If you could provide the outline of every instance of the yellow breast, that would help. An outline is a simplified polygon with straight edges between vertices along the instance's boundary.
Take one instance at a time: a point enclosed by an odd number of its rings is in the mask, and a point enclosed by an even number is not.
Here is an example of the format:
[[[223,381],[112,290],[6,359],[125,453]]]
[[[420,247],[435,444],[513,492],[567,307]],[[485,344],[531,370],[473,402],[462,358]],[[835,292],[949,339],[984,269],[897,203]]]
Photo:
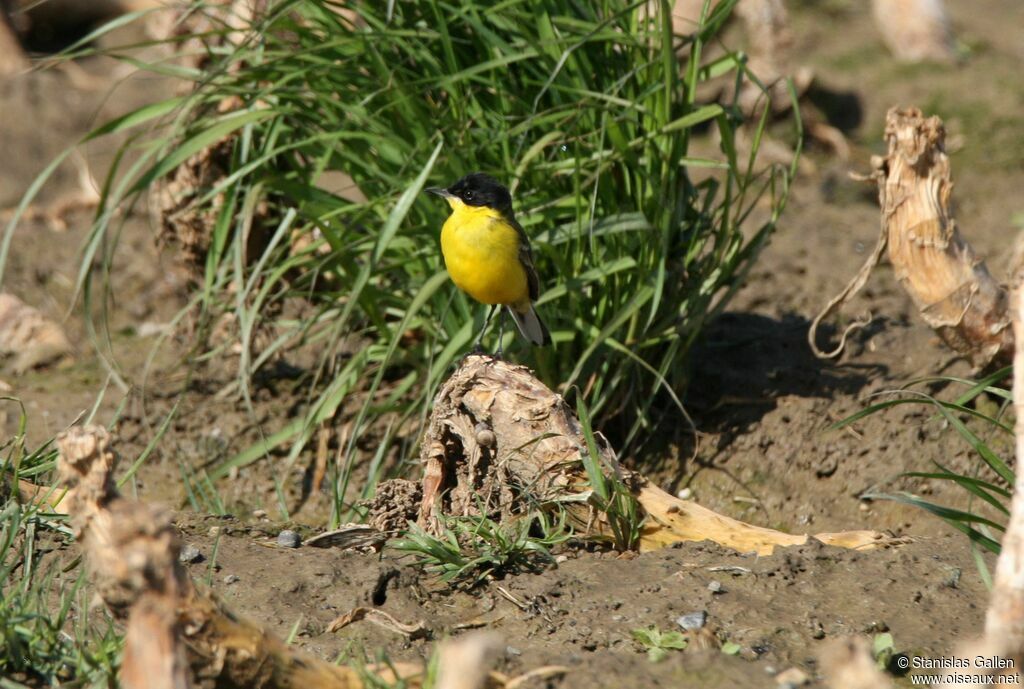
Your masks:
[[[453,212],[444,225],[441,235],[441,247],[447,269],[454,283],[476,300],[485,304],[517,304],[529,299],[526,273],[519,259],[519,234],[494,209],[470,206],[458,202],[452,204]]]

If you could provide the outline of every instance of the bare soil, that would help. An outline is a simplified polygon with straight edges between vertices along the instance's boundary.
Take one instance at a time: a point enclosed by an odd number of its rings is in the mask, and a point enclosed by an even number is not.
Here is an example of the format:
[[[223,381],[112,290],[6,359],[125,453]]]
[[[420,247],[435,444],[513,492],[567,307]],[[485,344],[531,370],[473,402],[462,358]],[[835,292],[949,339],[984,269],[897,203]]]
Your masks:
[[[499,631],[508,643],[501,667],[514,673],[552,662],[571,667],[560,687],[667,686],[769,686],[769,675],[796,665],[816,677],[816,653],[830,638],[889,630],[903,653],[936,657],[980,631],[987,597],[966,539],[933,517],[900,504],[860,499],[864,493],[914,490],[956,507],[966,504],[961,493],[900,475],[932,469],[934,460],[962,469],[970,462],[969,448],[922,407],[903,407],[866,418],[847,431],[829,430],[832,424],[864,406],[871,396],[926,376],[971,374],[926,328],[886,267],[879,269],[845,317],[873,310],[876,322],[856,336],[839,362],[819,362],[805,343],[809,320],[856,272],[877,240],[879,221],[874,187],[848,179],[848,171],[867,171],[870,154],[880,153],[885,110],[892,105],[916,105],[945,119],[949,132],[958,225],[997,275],[1005,275],[1024,185],[1024,84],[1019,77],[1024,6],[1014,0],[947,2],[965,61],[958,65],[898,65],[886,55],[865,2],[791,2],[797,53],[818,75],[812,103],[850,138],[853,160],[843,161],[812,145],[777,234],[727,312],[712,326],[697,353],[687,404],[704,436],[698,451],[667,454],[651,474],[668,490],[687,489],[703,505],[746,521],[794,532],[871,528],[911,537],[910,543],[893,549],[861,553],[810,545],[759,558],[697,543],[631,558],[570,547],[563,562],[540,573],[510,576],[469,593],[449,590],[388,549],[381,555],[271,545],[280,528],[274,480],[300,487],[311,460],[305,456],[287,478],[272,461],[257,461],[220,486],[230,518],[185,510],[181,468],[200,469],[280,428],[302,405],[302,393],[280,379],[255,388],[253,410],[221,390],[234,376],[235,361],[227,357],[185,391],[170,429],[133,484],[141,496],[177,507],[184,540],[197,546],[205,559],[190,566],[240,613],[255,618],[324,658],[384,648],[394,659],[428,658],[432,639],[409,640],[364,621],[327,634],[328,622],[357,605],[375,605],[404,622],[426,621],[434,640],[480,626]],[[149,442],[179,394],[186,342],[171,340],[151,358],[157,326],[167,323],[184,304],[184,280],[170,252],[155,247],[156,230],[145,213],[126,217],[111,276],[110,341],[94,342],[79,309],[68,315],[90,214],[71,213],[65,230],[38,219],[22,223],[14,235],[3,288],[64,323],[78,350],[74,359],[18,377],[0,375],[27,407],[32,440],[42,441],[89,412],[103,388],[96,420],[109,421],[125,395],[117,380],[132,385],[118,431],[122,455],[134,458]],[[86,58],[74,69],[43,72],[0,84],[0,209],[11,208],[48,161],[91,127],[135,105],[166,95],[167,82],[150,78],[123,79],[109,59]],[[688,651],[652,665],[630,635],[638,627],[676,628],[676,616],[703,610],[718,637],[741,645],[738,656]],[[289,497],[292,525],[313,533],[323,526],[324,496]],[[79,188],[77,168],[69,164],[42,190],[41,208],[53,208]],[[115,147],[109,141],[84,151],[93,170],[105,170]],[[17,410],[9,406],[0,415],[4,434],[16,430]]]

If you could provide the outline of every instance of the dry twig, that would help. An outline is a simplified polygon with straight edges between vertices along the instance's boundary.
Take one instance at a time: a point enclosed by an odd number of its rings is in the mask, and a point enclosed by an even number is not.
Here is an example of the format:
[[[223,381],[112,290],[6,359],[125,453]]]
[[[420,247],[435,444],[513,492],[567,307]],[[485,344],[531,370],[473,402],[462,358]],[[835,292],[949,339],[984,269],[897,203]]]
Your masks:
[[[422,620],[412,624],[402,623],[387,612],[374,608],[370,608],[359,606],[333,620],[327,628],[327,632],[335,632],[349,625],[364,619],[390,631],[401,634],[410,639],[423,638],[430,635],[430,630]]]

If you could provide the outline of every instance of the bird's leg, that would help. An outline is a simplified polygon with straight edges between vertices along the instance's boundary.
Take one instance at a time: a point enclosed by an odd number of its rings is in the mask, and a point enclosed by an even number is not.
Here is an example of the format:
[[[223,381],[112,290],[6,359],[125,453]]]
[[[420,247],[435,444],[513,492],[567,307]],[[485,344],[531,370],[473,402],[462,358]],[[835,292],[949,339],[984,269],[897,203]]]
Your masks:
[[[482,341],[488,325],[493,315],[495,309],[498,308],[498,305],[492,305],[488,312],[481,330],[473,346],[473,352],[478,353],[482,353]]]
[[[504,327],[506,315],[506,309],[501,308],[499,319],[499,333],[498,346],[496,352],[497,357],[503,359],[503,343]]]

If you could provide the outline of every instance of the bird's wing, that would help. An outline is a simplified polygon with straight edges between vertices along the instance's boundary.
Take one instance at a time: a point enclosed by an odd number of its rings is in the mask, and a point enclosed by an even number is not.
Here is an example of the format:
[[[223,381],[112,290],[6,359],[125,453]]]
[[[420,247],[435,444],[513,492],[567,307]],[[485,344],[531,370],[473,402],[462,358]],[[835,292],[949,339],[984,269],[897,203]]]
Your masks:
[[[525,270],[527,278],[529,296],[531,301],[536,301],[539,297],[539,279],[534,266],[532,252],[528,236],[525,231],[515,218],[509,214],[508,219],[510,224],[517,232],[519,236],[519,259]]]

